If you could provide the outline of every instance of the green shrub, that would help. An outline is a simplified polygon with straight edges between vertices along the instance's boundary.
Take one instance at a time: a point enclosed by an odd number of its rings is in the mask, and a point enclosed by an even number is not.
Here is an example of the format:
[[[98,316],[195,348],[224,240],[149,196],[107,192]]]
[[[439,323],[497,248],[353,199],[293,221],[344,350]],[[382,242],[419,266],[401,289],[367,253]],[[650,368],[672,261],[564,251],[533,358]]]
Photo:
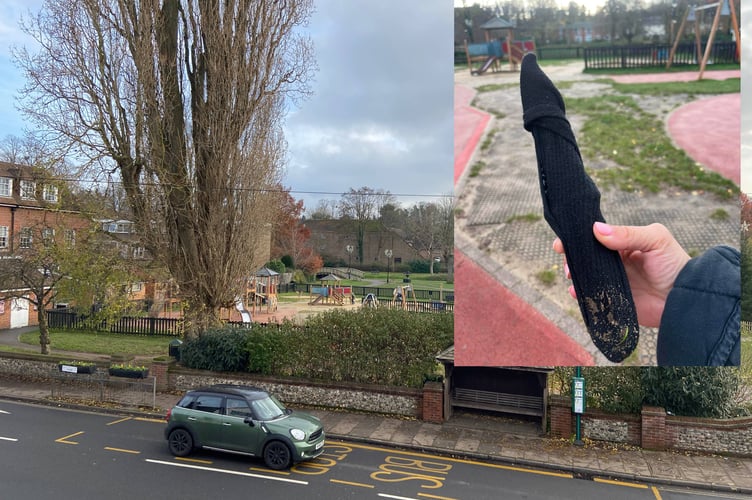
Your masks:
[[[308,319],[303,328],[288,321],[272,326],[254,325],[248,330],[226,329],[207,332],[198,339],[187,341],[182,345],[181,360],[183,365],[192,368],[219,371],[247,371],[269,375],[396,386],[420,387],[426,378],[436,373],[435,355],[453,343],[453,314],[420,314],[399,310],[375,309],[363,309],[355,311],[333,310],[323,312]]]
[[[189,368],[217,371],[246,371],[248,364],[248,354],[246,350],[246,338],[248,334],[246,330],[233,327],[227,327],[220,329],[210,330],[204,333],[198,338],[186,340],[181,346],[181,363]]]
[[[739,370],[732,367],[589,367],[582,369],[582,375],[585,379],[587,408],[595,408],[611,413],[639,414],[643,405],[659,406],[676,415],[696,417],[721,418],[736,416],[744,412],[736,406],[740,379]],[[552,382],[564,395],[571,395],[571,381],[575,368],[556,368]]]

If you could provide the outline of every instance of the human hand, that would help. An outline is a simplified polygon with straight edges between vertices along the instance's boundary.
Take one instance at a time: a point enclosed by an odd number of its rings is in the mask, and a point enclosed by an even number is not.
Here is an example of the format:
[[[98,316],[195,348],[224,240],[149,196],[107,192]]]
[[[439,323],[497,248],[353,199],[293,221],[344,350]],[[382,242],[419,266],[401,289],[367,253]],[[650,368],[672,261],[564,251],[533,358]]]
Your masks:
[[[655,223],[647,226],[619,226],[596,222],[593,227],[593,232],[597,240],[606,247],[620,253],[629,282],[636,308],[639,324],[648,327],[655,327],[659,326],[666,300],[679,273],[690,258],[664,225]],[[563,243],[557,238],[554,242],[554,249],[557,253],[564,254]],[[576,298],[574,287],[570,285],[569,294]],[[565,260],[565,270],[567,278],[571,278],[568,267]]]

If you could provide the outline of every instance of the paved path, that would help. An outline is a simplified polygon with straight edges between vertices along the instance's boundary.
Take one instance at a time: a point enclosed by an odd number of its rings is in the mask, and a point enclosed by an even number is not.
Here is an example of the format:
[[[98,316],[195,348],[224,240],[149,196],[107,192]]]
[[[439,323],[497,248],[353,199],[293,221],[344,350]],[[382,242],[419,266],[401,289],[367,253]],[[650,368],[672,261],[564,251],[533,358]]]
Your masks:
[[[575,302],[567,295],[559,256],[550,249],[554,235],[544,221],[514,222],[516,216],[542,215],[533,143],[522,127],[517,73],[500,73],[476,78],[457,72],[455,96],[455,187],[457,210],[455,229],[455,253],[463,270],[455,273],[457,296],[455,312],[455,362],[459,365],[567,365],[610,364],[594,347],[585,330]],[[667,190],[656,195],[640,192],[628,193],[612,189],[603,191],[603,210],[608,222],[641,225],[658,221],[665,224],[687,251],[697,254],[716,244],[738,245],[738,223],[733,216],[738,207],[734,200],[723,203],[708,195]],[[666,114],[667,129],[674,142],[698,162],[739,183],[739,94],[699,99]],[[543,68],[554,81],[574,83],[563,88],[564,97],[596,95],[611,88],[575,64]],[[637,354],[626,364],[655,365],[656,329],[642,329]],[[629,83],[653,81],[689,81],[697,79],[697,72],[614,77]],[[537,275],[545,269],[556,274],[553,285],[542,285]],[[499,83],[499,90],[476,95],[473,86]],[[733,215],[726,221],[712,221],[709,215],[719,208]],[[705,78],[739,77],[739,72],[707,72]],[[479,129],[493,135],[492,139],[481,151]],[[470,178],[468,166],[480,161],[485,166]],[[469,105],[473,98],[481,108],[493,110],[495,118]],[[658,101],[647,106],[670,109],[673,103]],[[575,133],[582,125],[576,116],[572,118]]]

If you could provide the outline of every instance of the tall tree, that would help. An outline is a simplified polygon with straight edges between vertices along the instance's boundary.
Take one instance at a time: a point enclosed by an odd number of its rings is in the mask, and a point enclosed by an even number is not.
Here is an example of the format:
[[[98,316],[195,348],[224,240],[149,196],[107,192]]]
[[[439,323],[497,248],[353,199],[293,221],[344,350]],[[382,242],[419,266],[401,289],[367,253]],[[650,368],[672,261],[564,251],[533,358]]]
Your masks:
[[[395,204],[395,197],[388,191],[366,187],[362,187],[356,190],[352,188],[341,196],[340,207],[340,216],[344,219],[351,219],[354,223],[356,231],[356,238],[358,257],[358,261],[362,263],[364,251],[363,245],[365,233],[368,223],[379,218],[382,209],[386,204]]]
[[[265,260],[256,245],[273,213],[274,201],[268,190],[277,183],[286,148],[281,124],[287,103],[308,94],[307,82],[313,67],[311,42],[298,28],[306,23],[313,9],[313,0],[229,0],[221,3],[198,0],[47,0],[42,10],[25,28],[42,49],[33,56],[22,50],[15,55],[28,77],[23,100],[26,113],[43,127],[56,132],[61,145],[77,144],[79,157],[87,156],[95,164],[106,158],[119,174],[138,230],[148,251],[168,268],[186,302],[186,336],[196,335],[219,321],[219,308],[232,305],[247,276]]]

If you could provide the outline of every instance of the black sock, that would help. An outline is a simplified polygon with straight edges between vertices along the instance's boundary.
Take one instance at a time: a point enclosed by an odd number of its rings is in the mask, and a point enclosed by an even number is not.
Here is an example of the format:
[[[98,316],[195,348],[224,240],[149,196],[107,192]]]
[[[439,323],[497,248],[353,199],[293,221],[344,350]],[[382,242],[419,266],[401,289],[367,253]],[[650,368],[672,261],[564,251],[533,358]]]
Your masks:
[[[566,116],[563,99],[551,81],[541,70],[534,55],[529,53],[522,61],[520,80],[524,126],[534,136],[545,219],[562,242],[582,315],[591,338],[596,346],[610,361],[621,362],[635,350],[639,336],[639,328],[632,295],[620,255],[599,243],[593,234],[593,225],[595,221],[605,222],[600,210],[600,193],[585,171],[575,138]]]

